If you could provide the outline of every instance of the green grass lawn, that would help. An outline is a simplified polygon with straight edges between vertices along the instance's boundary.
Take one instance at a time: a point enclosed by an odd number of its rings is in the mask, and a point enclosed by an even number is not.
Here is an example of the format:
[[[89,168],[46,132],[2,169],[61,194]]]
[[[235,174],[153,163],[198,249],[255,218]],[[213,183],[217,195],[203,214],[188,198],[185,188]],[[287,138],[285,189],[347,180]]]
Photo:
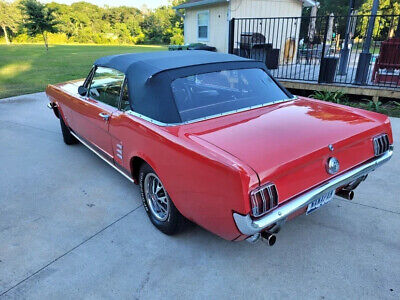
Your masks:
[[[93,63],[97,58],[108,55],[133,52],[141,52],[166,50],[165,46],[151,46],[147,45],[125,46],[91,45],[55,45],[50,47],[47,54],[43,45],[28,44],[26,45],[0,45],[0,99],[7,97],[35,92],[44,91],[48,84],[63,82],[68,80],[86,77]]]

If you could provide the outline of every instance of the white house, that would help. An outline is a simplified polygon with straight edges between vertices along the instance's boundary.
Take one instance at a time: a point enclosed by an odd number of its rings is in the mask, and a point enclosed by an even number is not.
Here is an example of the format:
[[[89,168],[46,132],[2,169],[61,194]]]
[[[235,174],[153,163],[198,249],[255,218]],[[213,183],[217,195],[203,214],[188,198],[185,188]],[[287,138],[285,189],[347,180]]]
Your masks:
[[[302,6],[314,6],[317,2],[310,0],[190,0],[174,8],[177,9],[184,9],[184,34],[185,44],[202,42],[201,43],[216,47],[218,52],[228,52],[228,43],[229,21],[233,18],[258,18],[281,17],[302,17]],[[299,33],[300,26],[297,26],[295,35]],[[260,27],[269,25],[259,23]]]

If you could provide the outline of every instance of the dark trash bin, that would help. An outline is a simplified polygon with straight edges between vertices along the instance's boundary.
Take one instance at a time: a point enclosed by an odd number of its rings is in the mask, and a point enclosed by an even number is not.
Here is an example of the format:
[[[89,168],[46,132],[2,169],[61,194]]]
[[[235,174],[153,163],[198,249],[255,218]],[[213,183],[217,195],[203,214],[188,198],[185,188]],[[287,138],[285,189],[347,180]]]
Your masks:
[[[336,70],[338,62],[338,58],[334,57],[326,57],[321,59],[321,62],[319,75],[318,82],[321,83],[332,83],[334,82]]]
[[[253,59],[264,62],[265,64],[267,55],[269,53],[272,48],[272,44],[266,43],[262,44],[257,44],[253,45],[250,51],[250,58]]]
[[[252,46],[250,53],[250,58],[253,59],[264,62],[266,65],[268,69],[277,69],[279,64],[279,59],[280,49],[275,49],[271,43],[264,43],[262,44],[256,44]]]
[[[271,70],[274,69],[278,69],[279,61],[280,49],[272,48],[274,49],[270,49],[267,53],[266,61],[266,65],[267,69]]]

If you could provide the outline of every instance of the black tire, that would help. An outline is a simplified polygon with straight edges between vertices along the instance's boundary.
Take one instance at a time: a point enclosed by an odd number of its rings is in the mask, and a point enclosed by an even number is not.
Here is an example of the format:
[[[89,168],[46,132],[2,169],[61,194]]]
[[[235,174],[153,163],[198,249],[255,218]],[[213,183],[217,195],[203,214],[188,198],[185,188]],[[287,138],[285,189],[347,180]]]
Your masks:
[[[63,119],[60,115],[60,122],[63,139],[65,144],[70,145],[76,144],[79,142],[71,133],[69,128],[68,128],[63,120]]]
[[[153,225],[162,232],[168,235],[173,235],[179,232],[183,229],[185,223],[185,219],[180,213],[175,206],[162,184],[155,172],[148,164],[144,163],[140,168],[139,177],[139,183],[140,185],[142,202],[148,216]],[[152,208],[150,203],[145,195],[146,194],[145,189],[149,189],[145,187],[145,182],[147,177],[154,178],[154,174],[161,184],[162,190],[160,189],[161,195],[165,195],[168,202],[168,213],[165,220],[161,220],[154,211],[154,208]],[[148,179],[148,181],[152,179]]]

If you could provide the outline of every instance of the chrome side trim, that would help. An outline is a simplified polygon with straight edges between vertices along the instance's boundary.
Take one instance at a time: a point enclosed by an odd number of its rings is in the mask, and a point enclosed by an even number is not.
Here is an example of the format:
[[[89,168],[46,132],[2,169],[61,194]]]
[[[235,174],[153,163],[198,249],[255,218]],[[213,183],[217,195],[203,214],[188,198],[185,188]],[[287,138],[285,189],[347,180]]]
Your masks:
[[[126,174],[124,173],[118,168],[110,162],[104,158],[101,154],[92,147],[81,138],[73,132],[71,130],[70,133],[84,145],[90,150],[93,152],[104,161],[109,165],[119,172],[121,174],[130,181],[133,182],[134,182],[132,178],[131,178]]]
[[[170,126],[174,126],[182,124],[183,123],[164,123],[148,117],[138,113],[131,110],[128,110],[124,112],[126,113],[139,118],[154,124],[159,126],[166,127]]]
[[[218,114],[213,115],[188,121],[184,122],[174,123],[167,123],[161,122],[151,118],[130,110],[125,111],[125,113],[132,115],[147,121],[154,124],[165,127],[172,126],[184,125],[202,121],[215,118],[232,114],[246,111],[276,104],[284,102],[296,100],[297,99],[296,95],[291,98],[285,99],[267,103],[262,104],[248,107],[236,110],[229,111],[224,113]]]
[[[281,206],[264,216],[258,219],[252,219],[250,215],[242,215],[237,213],[233,213],[233,217],[238,228],[241,233],[247,235],[253,235],[278,222],[285,219],[293,213],[306,206],[311,202],[317,199],[325,193],[347,184],[348,184],[360,177],[365,175],[373,171],[378,167],[390,160],[393,153],[393,147],[390,145],[390,149],[382,155],[347,172],[329,180],[323,184],[285,203]]]

